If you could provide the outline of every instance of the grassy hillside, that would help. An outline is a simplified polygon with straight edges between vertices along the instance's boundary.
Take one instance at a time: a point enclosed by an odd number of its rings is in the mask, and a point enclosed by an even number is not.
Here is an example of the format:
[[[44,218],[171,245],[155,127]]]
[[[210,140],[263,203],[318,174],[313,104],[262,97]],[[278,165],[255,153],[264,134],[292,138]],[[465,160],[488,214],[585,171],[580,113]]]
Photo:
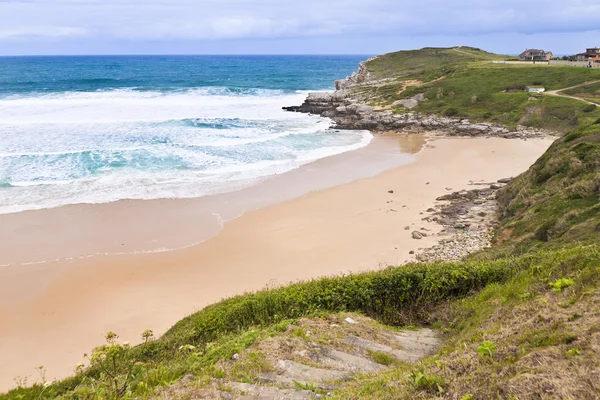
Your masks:
[[[530,94],[524,91],[525,86],[542,86],[549,90],[564,89],[587,82],[600,80],[600,70],[560,66],[509,64],[494,64],[490,61],[504,57],[462,47],[449,49],[425,49],[392,53],[381,56],[365,64],[375,80],[385,76],[393,78],[383,84],[379,82],[354,88],[356,95],[375,106],[390,107],[394,112],[403,113],[409,111],[401,105],[392,105],[395,101],[410,98],[420,93],[425,93],[425,100],[410,111],[497,123],[513,128],[518,124],[560,132],[565,132],[594,121],[600,117],[600,108],[595,109],[586,103],[573,99]],[[596,93],[596,86],[582,86],[578,91],[585,91],[586,99]]]
[[[235,297],[212,305],[183,319],[158,339],[149,332],[143,333],[144,344],[133,347],[120,343],[113,334],[107,334],[107,344],[90,353],[90,367],[79,367],[73,377],[58,382],[43,384],[43,377],[3,395],[0,399],[122,399],[167,398],[161,388],[176,384],[183,376],[191,375],[195,390],[222,384],[227,378],[253,383],[260,372],[270,368],[256,346],[263,340],[286,332],[303,317],[321,318],[332,313],[351,312],[362,313],[390,326],[431,326],[443,335],[445,344],[440,352],[415,364],[397,363],[385,373],[356,375],[353,380],[340,382],[330,397],[343,399],[358,398],[386,399],[407,398],[485,399],[492,398],[537,399],[590,399],[600,397],[600,186],[600,120],[587,122],[587,118],[578,120],[579,126],[557,140],[532,167],[501,190],[499,200],[502,209],[501,224],[495,234],[496,245],[460,262],[404,265],[375,272],[321,279]],[[572,84],[587,78],[583,72],[561,73],[558,69],[545,75],[543,84],[551,88]],[[495,68],[468,67],[464,72],[480,72],[491,80]],[[241,363],[231,364],[232,355],[246,351]],[[519,76],[535,79],[532,72],[515,68]],[[500,77],[494,88],[500,88],[510,81]],[[306,341],[312,340],[301,332],[296,335]],[[445,87],[459,92],[462,85]]]
[[[600,105],[600,82],[596,82],[588,85],[584,85],[571,89],[563,91],[565,94],[584,99]]]
[[[373,79],[395,79],[399,80],[416,79],[423,81],[429,81],[451,73],[467,63],[485,60],[500,60],[508,57],[486,52],[480,49],[462,46],[453,48],[425,48],[418,50],[401,51],[387,54],[377,57],[367,63],[367,67],[371,73]]]

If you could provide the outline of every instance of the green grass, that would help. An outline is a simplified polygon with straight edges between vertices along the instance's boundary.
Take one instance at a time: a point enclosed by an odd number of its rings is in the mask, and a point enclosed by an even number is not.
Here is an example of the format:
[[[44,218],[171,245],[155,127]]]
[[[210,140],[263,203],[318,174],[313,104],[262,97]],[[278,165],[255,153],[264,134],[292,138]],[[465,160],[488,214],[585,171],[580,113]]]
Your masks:
[[[367,353],[370,358],[377,363],[386,366],[390,366],[395,365],[399,363],[399,360],[393,356],[385,352],[368,350]]]
[[[423,92],[427,99],[410,111],[496,123],[515,129],[517,124],[559,132],[566,132],[600,118],[600,109],[589,109],[589,104],[572,99],[529,94],[523,91],[526,86],[542,86],[549,90],[561,89],[600,79],[600,70],[559,66],[554,67],[530,65],[491,64],[492,60],[506,57],[477,50],[464,50],[466,54],[455,49],[425,49],[392,53],[381,56],[366,64],[375,80],[386,76],[389,81],[368,86],[357,87],[352,89],[357,97],[375,106],[388,106],[397,100],[409,98]],[[588,98],[597,91],[597,85],[583,86],[580,90],[585,92],[583,97]],[[410,86],[403,91],[405,80],[418,80],[425,83],[420,86]],[[408,112],[404,107],[398,106],[394,111],[400,113]]]
[[[388,79],[392,78],[401,79],[417,79],[423,81],[429,81],[451,73],[458,67],[468,62],[474,62],[482,60],[490,60],[503,59],[507,56],[498,55],[486,52],[482,50],[469,47],[457,47],[453,48],[424,48],[419,50],[403,51],[386,54],[378,57],[366,64],[374,79]]]
[[[580,86],[576,88],[565,90],[564,93],[565,94],[581,98],[589,101],[594,102],[600,105],[600,81],[592,84]]]
[[[543,156],[527,171],[500,192],[498,197],[504,217],[503,231],[511,233],[502,239],[511,251],[523,251],[534,246],[559,246],[565,243],[582,242],[586,243],[600,242],[600,124],[593,124],[573,131],[557,140]],[[500,232],[497,237],[502,237]]]
[[[549,399],[570,398],[594,398],[600,386],[587,379],[589,371],[600,366],[600,361],[591,349],[598,322],[594,306],[600,297],[597,290],[600,283],[600,249],[596,246],[585,247],[568,245],[559,251],[540,251],[548,256],[539,260],[533,267],[519,272],[503,283],[489,285],[477,294],[440,305],[436,322],[445,333],[446,342],[441,351],[416,365],[400,364],[394,368],[375,375],[360,376],[334,393],[334,398],[394,399],[398,398],[427,399],[437,396],[450,399],[465,398],[538,398],[544,392]],[[573,284],[560,293],[554,292],[548,282],[557,282],[566,275],[576,277]],[[584,314],[560,313],[560,303],[567,298]],[[525,376],[531,376],[536,382],[521,380]],[[439,393],[438,383],[444,393]]]

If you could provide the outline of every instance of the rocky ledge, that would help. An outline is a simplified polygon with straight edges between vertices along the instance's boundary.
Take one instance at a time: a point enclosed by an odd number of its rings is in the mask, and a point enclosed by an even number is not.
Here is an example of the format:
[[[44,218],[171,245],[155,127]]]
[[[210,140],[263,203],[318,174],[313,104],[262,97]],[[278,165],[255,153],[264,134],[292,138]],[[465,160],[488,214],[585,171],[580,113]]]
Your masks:
[[[310,93],[302,105],[282,108],[288,111],[308,113],[330,118],[334,123],[334,128],[379,131],[397,131],[407,133],[426,133],[430,135],[451,136],[476,136],[514,138],[529,138],[547,136],[553,133],[519,125],[514,131],[503,126],[489,123],[473,123],[466,119],[457,119],[411,112],[396,114],[389,110],[377,110],[372,107],[362,104],[345,88],[334,92],[328,92]]]
[[[421,249],[416,255],[416,260],[422,262],[438,262],[457,261],[470,254],[492,245],[492,230],[498,226],[497,214],[498,210],[498,204],[496,200],[497,191],[512,179],[506,178],[494,183],[474,182],[469,183],[474,186],[485,186],[480,188],[455,192],[438,197],[436,207],[426,210],[430,214],[422,219],[432,221],[442,225],[443,229],[437,234],[440,238],[437,244],[429,248]]]

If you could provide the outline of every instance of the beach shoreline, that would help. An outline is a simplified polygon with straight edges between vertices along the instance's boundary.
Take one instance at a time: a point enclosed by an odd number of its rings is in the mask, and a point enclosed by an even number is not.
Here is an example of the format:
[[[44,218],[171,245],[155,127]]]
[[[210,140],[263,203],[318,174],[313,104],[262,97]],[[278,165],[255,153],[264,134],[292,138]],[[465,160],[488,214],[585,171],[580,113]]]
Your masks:
[[[151,253],[179,250],[199,244],[218,234],[225,223],[242,215],[246,212],[266,207],[302,196],[312,191],[321,190],[375,175],[394,167],[410,163],[425,144],[425,138],[420,135],[375,134],[368,145],[358,149],[318,159],[285,173],[272,175],[239,189],[195,198],[132,200],[128,199],[105,203],[89,204],[77,204],[0,215],[0,237],[6,238],[0,244],[0,267],[15,265],[29,265],[57,261],[73,260],[104,255],[117,255]]]
[[[436,232],[441,228],[434,223],[422,221],[423,212],[434,204],[436,198],[452,190],[466,189],[471,181],[485,182],[516,175],[526,170],[550,145],[552,139],[438,138],[431,142],[410,161],[394,156],[361,176],[349,172],[361,150],[340,155],[338,164],[320,160],[306,167],[282,175],[280,181],[270,184],[276,192],[265,190],[265,195],[271,199],[244,210],[242,216],[232,215],[222,227],[206,222],[212,233],[200,243],[183,249],[163,252],[96,256],[27,265],[11,265],[0,268],[0,350],[5,361],[0,368],[0,391],[13,387],[15,377],[33,375],[37,365],[45,365],[50,379],[69,375],[84,353],[102,342],[103,333],[112,329],[123,339],[136,343],[142,330],[150,328],[160,335],[181,318],[219,299],[270,286],[327,275],[364,271],[412,260],[410,252],[434,245],[437,240],[433,234],[416,241],[405,226]],[[190,213],[206,207],[190,201],[158,201],[144,213],[157,216],[182,212],[176,220],[190,223]],[[132,202],[122,207],[109,225],[119,224],[125,236],[135,234],[125,228],[141,218]],[[370,148],[383,152],[371,154],[356,165],[366,168],[368,160],[377,160],[390,149],[390,141],[400,137],[387,135]],[[38,237],[24,243],[23,255],[34,240],[52,247],[51,228],[59,223],[51,218]],[[78,206],[48,213],[73,213],[82,226],[68,237],[73,238],[90,223],[74,212]],[[7,214],[2,218],[11,218],[16,226],[31,226],[25,215]],[[285,179],[293,190],[281,192],[281,184]],[[137,224],[135,233],[148,231],[148,225]],[[328,171],[339,179],[335,182],[325,176]],[[177,232],[178,222],[164,233]],[[18,251],[13,241],[4,247]],[[157,219],[153,224],[160,227],[164,220]],[[297,187],[299,182],[307,182],[307,187]],[[19,264],[11,260],[0,263]],[[312,181],[323,176],[321,183]],[[309,174],[302,179],[296,174]],[[395,155],[402,154],[397,146]],[[107,214],[94,217],[105,219]]]

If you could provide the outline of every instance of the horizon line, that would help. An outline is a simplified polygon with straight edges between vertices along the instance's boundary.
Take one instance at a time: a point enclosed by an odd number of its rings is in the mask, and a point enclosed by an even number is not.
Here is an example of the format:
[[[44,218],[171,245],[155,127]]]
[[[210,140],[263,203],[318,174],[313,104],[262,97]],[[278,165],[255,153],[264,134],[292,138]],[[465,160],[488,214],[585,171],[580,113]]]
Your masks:
[[[138,54],[114,53],[107,53],[105,54],[12,54],[0,55],[0,58],[7,57],[91,57],[114,56],[193,56],[225,56],[223,57],[232,56],[371,56],[376,55],[367,53],[363,54],[357,53],[278,53],[266,53],[262,54],[246,53],[247,54],[239,53],[224,54],[196,53],[184,53],[180,54],[172,53],[162,54],[158,53]]]

